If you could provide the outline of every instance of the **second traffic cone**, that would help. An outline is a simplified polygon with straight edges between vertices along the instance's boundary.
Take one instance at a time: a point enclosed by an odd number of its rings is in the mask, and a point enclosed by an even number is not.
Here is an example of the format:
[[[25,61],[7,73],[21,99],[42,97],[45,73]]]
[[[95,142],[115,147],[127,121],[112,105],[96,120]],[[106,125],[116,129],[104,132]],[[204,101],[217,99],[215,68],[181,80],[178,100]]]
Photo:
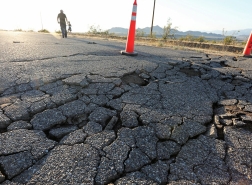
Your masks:
[[[251,57],[252,43],[252,32],[251,32],[246,45],[243,52],[243,56],[246,57]]]
[[[127,41],[126,45],[126,49],[122,51],[121,50],[121,54],[126,55],[135,56],[139,54],[135,52],[134,51],[134,42],[135,38],[136,24],[137,5],[137,4],[136,0],[135,0],[133,6],[132,15],[131,19],[130,26],[128,33]]]

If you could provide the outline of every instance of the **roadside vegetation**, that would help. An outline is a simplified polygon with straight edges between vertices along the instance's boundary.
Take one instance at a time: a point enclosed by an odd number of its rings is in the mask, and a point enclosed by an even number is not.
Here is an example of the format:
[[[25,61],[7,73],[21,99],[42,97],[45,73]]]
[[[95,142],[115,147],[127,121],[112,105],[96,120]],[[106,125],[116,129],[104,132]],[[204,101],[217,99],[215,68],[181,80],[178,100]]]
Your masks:
[[[40,29],[42,30],[38,30],[38,32],[43,33],[51,33],[46,29]]]
[[[237,33],[235,33],[232,35],[226,35],[223,31],[223,35],[222,39],[210,39],[203,36],[197,36],[189,35],[177,37],[176,32],[178,31],[178,27],[173,27],[172,24],[171,19],[168,19],[165,26],[163,28],[163,35],[157,35],[154,31],[151,36],[151,34],[146,32],[141,29],[136,29],[136,37],[135,41],[137,45],[138,44],[149,45],[159,47],[171,47],[175,49],[196,49],[194,50],[203,49],[207,50],[226,51],[236,53],[241,53],[244,47],[245,47],[246,41],[238,41],[234,35]],[[103,31],[99,26],[91,26],[88,32],[84,34],[78,34],[85,36],[96,36],[102,37],[106,36],[106,38],[111,38],[123,41],[127,39],[127,35],[121,36],[117,35],[113,33],[111,33],[107,30]]]
[[[17,28],[19,29],[14,29],[14,31],[21,32],[24,30]]]
[[[55,30],[55,33],[60,34],[61,34],[61,30]]]
[[[146,32],[141,29],[136,29],[136,35],[135,33],[136,38],[135,40],[137,44],[149,45],[159,47],[171,47],[175,49],[196,48],[213,50],[220,51],[218,50],[225,51],[229,51],[237,53],[241,53],[247,41],[246,40],[242,41],[238,40],[235,36],[239,31],[235,32],[231,35],[227,35],[227,30],[226,32],[223,28],[222,39],[206,38],[203,36],[194,36],[189,34],[184,36],[180,36],[176,35],[177,30],[178,32],[178,27],[173,27],[173,25],[170,18],[169,18],[163,28],[163,35],[158,35],[154,32],[151,34]],[[76,36],[93,37],[97,37],[109,39],[115,39],[123,42],[127,39],[127,35],[118,35],[114,33],[109,32],[109,30],[104,30],[98,25],[91,25],[86,33],[71,33],[71,35]],[[50,33],[47,29],[42,29],[37,32],[44,33]],[[61,30],[55,30],[55,33],[61,34]],[[16,29],[13,31],[25,31],[20,29]],[[29,32],[33,32],[33,30],[29,30]]]
[[[109,30],[105,30],[101,29],[99,25],[98,26],[94,25],[91,25],[89,28],[88,32],[86,33],[89,35],[93,35],[97,36],[106,37],[106,38],[110,36],[115,36],[115,35],[114,33],[110,33]]]
[[[169,39],[175,39],[175,34],[178,30],[178,27],[173,27],[172,29],[172,25],[170,17],[167,21],[167,24],[164,26],[163,31],[162,39],[166,40]]]

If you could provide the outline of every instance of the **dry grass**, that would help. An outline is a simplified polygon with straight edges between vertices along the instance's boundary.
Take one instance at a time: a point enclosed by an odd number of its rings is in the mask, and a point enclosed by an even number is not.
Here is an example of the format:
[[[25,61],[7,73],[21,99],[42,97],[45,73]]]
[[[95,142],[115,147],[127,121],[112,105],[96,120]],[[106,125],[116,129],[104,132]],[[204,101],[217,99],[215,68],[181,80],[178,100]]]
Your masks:
[[[143,37],[145,38],[136,38],[135,41],[135,45],[140,45],[157,47],[168,48],[176,50],[187,50],[206,53],[211,54],[217,55],[236,56],[242,56],[242,52],[244,48],[243,44],[239,43],[235,45],[228,45],[228,46],[221,44],[215,44],[208,42],[204,43],[198,42],[193,42],[174,40],[169,40],[165,41],[162,39],[154,39]],[[78,37],[91,38],[104,40],[120,42],[125,43],[128,37],[124,36],[120,36],[99,34],[78,34],[74,33],[73,36]]]

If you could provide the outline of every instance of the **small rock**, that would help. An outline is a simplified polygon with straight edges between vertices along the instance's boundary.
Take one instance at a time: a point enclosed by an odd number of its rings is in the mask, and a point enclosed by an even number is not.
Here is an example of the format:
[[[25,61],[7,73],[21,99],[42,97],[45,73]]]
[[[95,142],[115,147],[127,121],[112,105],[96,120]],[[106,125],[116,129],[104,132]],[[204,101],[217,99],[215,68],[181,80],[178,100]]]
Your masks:
[[[49,131],[49,135],[52,137],[59,139],[68,134],[71,132],[72,132],[78,129],[78,127],[74,125],[69,125],[71,126],[67,126],[56,128],[54,128]]]
[[[230,99],[226,100],[222,100],[217,103],[220,105],[226,106],[233,105],[237,104],[238,100],[234,99]]]
[[[89,109],[88,111],[87,105],[82,101],[80,100],[76,100],[74,101],[73,101],[69,103],[67,103],[59,107],[58,109],[62,111],[63,115],[67,117],[73,117],[81,115],[88,113]]]
[[[219,116],[217,115],[214,116],[214,121],[215,125],[220,125]]]
[[[138,126],[138,116],[135,112],[131,111],[122,111],[120,115],[122,121],[122,125],[127,127],[130,128]]]
[[[247,115],[244,115],[240,116],[242,120],[242,121],[247,122],[252,122],[252,117]]]
[[[84,142],[84,141],[87,136],[87,134],[83,132],[83,130],[81,129],[79,129],[65,136],[61,139],[60,144],[68,145],[72,145]]]
[[[173,131],[172,132],[171,138],[177,142],[177,143],[181,144],[185,144],[189,138],[190,136],[191,138],[201,134],[202,132],[203,134],[206,130],[206,127],[197,122],[191,121],[187,121],[182,124],[183,125],[177,126],[175,126]]]
[[[214,124],[212,124],[208,129],[205,135],[213,138],[217,138],[218,137],[217,132],[217,130]]]
[[[233,123],[233,121],[229,119],[220,119],[220,123],[226,126],[231,126]]]
[[[104,147],[103,151],[106,153],[106,157],[113,161],[114,166],[116,171],[120,174],[122,174],[124,171],[124,162],[128,157],[128,155],[131,149],[130,147],[126,145],[127,144],[119,140],[115,140],[113,143],[108,146]]]
[[[95,178],[95,182],[98,184],[107,184],[111,181],[117,178],[118,176],[118,174],[115,168],[114,167],[113,161],[112,161],[105,157],[102,157],[101,160],[100,164],[98,168],[96,177]]]
[[[0,129],[4,129],[8,127],[10,125],[11,121],[9,118],[0,112]]]
[[[205,80],[209,80],[212,76],[208,74],[203,74],[205,75],[201,75],[201,79]]]
[[[158,142],[157,145],[157,156],[159,160],[165,160],[170,159],[171,156],[177,154],[180,150],[180,145],[173,141],[166,141],[162,142]]]
[[[215,125],[217,129],[222,129],[223,127],[223,125]]]
[[[88,137],[85,141],[85,144],[89,144],[93,147],[99,150],[103,149],[104,147],[109,145],[115,140],[116,136],[114,131],[106,130],[105,131],[98,133]]]
[[[152,128],[154,128],[156,132],[156,136],[160,139],[169,139],[171,135],[171,127],[169,125],[165,124],[157,123],[158,124],[153,124],[149,125],[154,127]]]
[[[104,127],[106,126],[106,122],[111,119],[111,118],[117,114],[116,111],[115,111],[101,107],[99,107],[93,111],[89,116],[89,120],[100,124]]]
[[[10,179],[19,174],[26,169],[31,166],[32,166],[34,158],[31,152],[25,151],[26,152],[21,152],[19,153],[6,156],[1,156],[0,159],[0,164],[2,168],[3,168],[7,175],[8,179]]]
[[[138,171],[130,173],[129,173],[125,176],[117,180],[116,180],[115,184],[118,185],[124,185],[128,184],[133,185],[158,185],[158,183],[156,183],[152,180],[150,179],[144,174]]]
[[[156,163],[146,166],[141,169],[142,174],[143,173],[151,179],[159,184],[166,184],[168,175],[169,165],[162,161],[158,160]]]
[[[65,116],[63,116],[62,112],[56,109],[49,109],[45,111],[44,111],[41,113],[35,115],[31,121],[31,125],[32,124],[34,129],[37,130],[45,130],[49,129],[58,124],[60,124],[67,120]]]
[[[83,131],[88,135],[90,136],[98,133],[102,131],[102,126],[98,123],[90,121],[91,122],[89,122],[83,127]]]
[[[246,105],[244,109],[244,111],[251,112],[252,112],[252,105]]]
[[[7,131],[15,130],[20,129],[31,129],[32,127],[33,126],[29,123],[25,121],[17,121],[12,123],[7,127]]]
[[[149,79],[150,77],[150,76],[144,73],[139,74],[140,77],[144,79]]]
[[[80,84],[81,87],[87,87],[89,84],[89,82],[85,79],[81,81]]]
[[[222,114],[218,116],[222,119],[231,119],[235,117],[236,117],[236,115],[228,113],[224,114]]]
[[[141,151],[141,150],[137,148],[135,149],[134,149],[130,152],[129,157],[125,162],[124,165],[125,163],[125,170],[126,172],[130,172],[138,170],[145,165],[151,162],[151,161],[148,157],[147,155],[142,152]]]
[[[119,119],[115,116],[113,116],[105,128],[105,130],[112,130],[113,128],[116,124],[118,120]]]
[[[240,127],[241,126],[245,126],[247,124],[245,123],[244,122],[237,119],[233,119],[233,124],[236,126]]]

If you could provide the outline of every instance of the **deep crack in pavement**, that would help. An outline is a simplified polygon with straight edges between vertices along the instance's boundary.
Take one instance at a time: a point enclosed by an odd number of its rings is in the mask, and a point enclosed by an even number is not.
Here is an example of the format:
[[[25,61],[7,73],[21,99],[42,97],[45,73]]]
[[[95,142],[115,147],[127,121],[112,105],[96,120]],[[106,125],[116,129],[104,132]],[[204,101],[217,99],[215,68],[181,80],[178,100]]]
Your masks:
[[[76,50],[72,53],[84,53],[80,55],[69,54],[63,58],[52,58],[31,64],[24,62],[11,63],[11,59],[3,62],[1,68],[6,72],[1,72],[0,121],[0,182],[5,185],[10,184],[148,184],[224,184],[230,185],[241,184],[252,184],[252,66],[251,59],[236,58],[199,53],[141,46],[136,47],[140,54],[135,58],[111,54],[115,49],[110,46],[122,47],[120,43],[114,43],[106,47],[105,41],[96,40],[94,45],[83,46],[87,43],[68,39],[66,47],[76,44]],[[80,47],[87,47],[84,51]],[[93,52],[93,55],[84,54]]]

